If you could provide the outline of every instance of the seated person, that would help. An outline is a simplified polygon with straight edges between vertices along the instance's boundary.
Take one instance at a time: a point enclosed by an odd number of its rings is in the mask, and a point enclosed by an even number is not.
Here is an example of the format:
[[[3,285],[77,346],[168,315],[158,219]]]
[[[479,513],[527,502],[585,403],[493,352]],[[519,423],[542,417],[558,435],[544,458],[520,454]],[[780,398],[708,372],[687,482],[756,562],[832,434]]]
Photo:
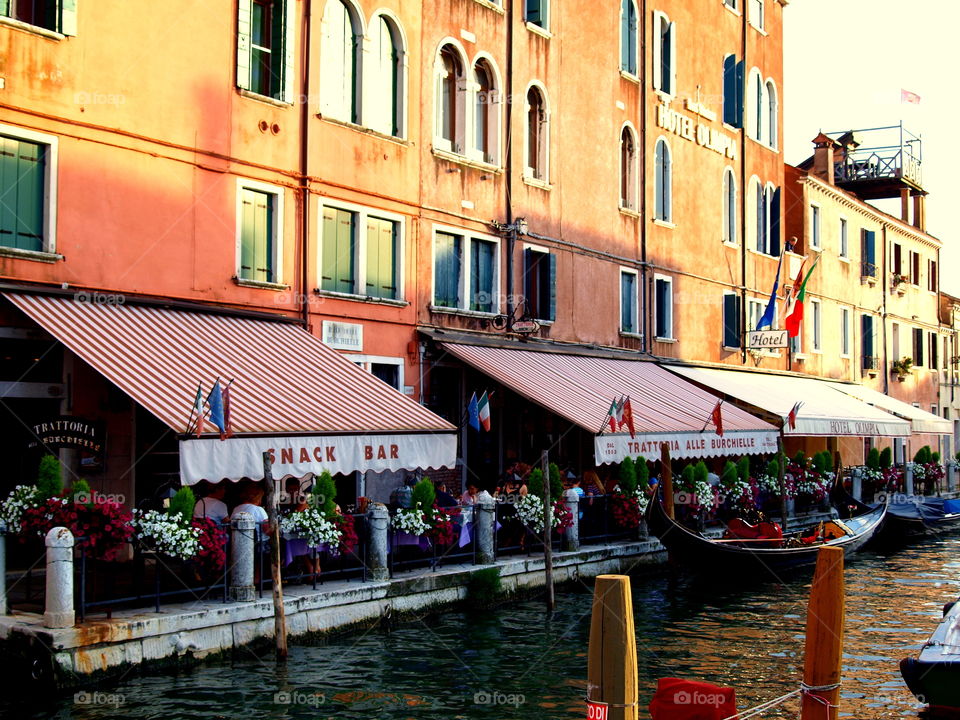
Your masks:
[[[193,518],[208,518],[219,524],[225,523],[230,514],[229,510],[223,499],[226,493],[226,482],[211,483],[204,481],[204,496],[196,501],[193,512]]]
[[[447,487],[445,481],[439,481],[435,483],[435,494],[437,506],[441,508],[456,507],[458,504],[457,500],[447,491]]]

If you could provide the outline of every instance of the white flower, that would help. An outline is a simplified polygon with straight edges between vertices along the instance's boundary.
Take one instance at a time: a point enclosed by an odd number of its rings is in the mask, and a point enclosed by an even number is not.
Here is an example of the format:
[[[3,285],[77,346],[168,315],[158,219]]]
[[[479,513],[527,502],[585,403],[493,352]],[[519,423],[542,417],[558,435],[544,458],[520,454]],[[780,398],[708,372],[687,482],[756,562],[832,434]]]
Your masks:
[[[28,485],[20,485],[15,487],[4,501],[0,505],[0,517],[6,524],[8,532],[13,533],[19,532],[23,514],[28,509],[39,507],[43,502],[43,496],[41,492],[36,486]]]
[[[641,515],[645,513],[649,503],[649,498],[646,494],[642,488],[638,487],[635,492],[635,496],[637,500],[639,509]]]
[[[322,544],[326,544],[332,549],[337,547],[340,543],[342,533],[334,523],[326,518],[322,512],[315,508],[309,507],[303,510],[290,513],[280,519],[280,529],[284,534],[300,538],[306,541],[309,546],[316,547]]]
[[[517,514],[522,523],[532,531],[538,534],[543,532],[544,527],[543,518],[543,499],[532,494],[528,494],[520,497],[514,504]],[[560,520],[558,516],[554,513],[552,503],[548,507],[547,513],[551,520],[551,528],[555,528],[559,526]]]
[[[431,527],[424,518],[424,514],[419,501],[414,508],[399,508],[391,519],[391,525],[397,530],[413,535],[422,535],[429,531]]]
[[[184,523],[179,516],[173,517],[165,513],[154,510],[142,511],[135,508],[131,524],[138,539],[150,545],[158,552],[175,558],[186,559],[194,557],[199,551],[201,547],[199,540],[200,530]]]

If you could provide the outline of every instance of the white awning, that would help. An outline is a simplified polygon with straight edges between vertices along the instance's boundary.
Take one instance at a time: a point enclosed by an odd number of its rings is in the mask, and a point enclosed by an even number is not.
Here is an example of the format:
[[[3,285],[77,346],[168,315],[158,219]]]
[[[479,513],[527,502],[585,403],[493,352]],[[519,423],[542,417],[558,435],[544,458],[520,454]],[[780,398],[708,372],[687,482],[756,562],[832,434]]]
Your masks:
[[[728,370],[670,365],[664,367],[703,386],[781,418],[784,435],[811,436],[908,437],[911,433],[911,424],[835,389],[836,383],[817,379],[774,374],[755,371]],[[798,412],[795,429],[790,427],[787,418],[797,401],[803,403]]]
[[[925,433],[947,435],[953,435],[953,422],[885,394],[858,384],[842,383],[829,383],[833,388],[887,412],[909,421],[914,433]]]

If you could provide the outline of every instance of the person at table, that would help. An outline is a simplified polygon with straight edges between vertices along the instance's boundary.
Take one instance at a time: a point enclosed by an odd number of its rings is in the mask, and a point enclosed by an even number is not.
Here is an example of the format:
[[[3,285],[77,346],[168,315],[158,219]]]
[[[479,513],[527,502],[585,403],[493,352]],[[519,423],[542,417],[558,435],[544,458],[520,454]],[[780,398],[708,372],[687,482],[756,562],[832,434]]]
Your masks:
[[[457,499],[447,491],[447,484],[443,481],[439,481],[435,483],[435,494],[437,506],[441,508],[456,507],[458,503]]]
[[[224,523],[231,514],[223,499],[226,493],[226,483],[222,481],[218,483],[211,483],[204,481],[204,496],[196,501],[193,512],[193,518],[208,518],[219,524]]]
[[[268,528],[268,513],[262,506],[263,502],[264,491],[260,484],[247,479],[241,487],[239,493],[240,504],[235,507],[231,514],[231,519],[235,518],[239,513],[244,512],[252,516],[259,532],[266,532]]]
[[[461,505],[474,505],[481,501],[488,500],[492,502],[493,498],[488,491],[484,489],[480,489],[476,481],[469,481],[467,485],[467,489],[461,497]]]
[[[294,477],[286,479],[285,486],[285,501],[279,504],[279,509],[282,514],[286,514],[291,512],[304,510],[307,506],[307,494],[302,491],[300,480]]]

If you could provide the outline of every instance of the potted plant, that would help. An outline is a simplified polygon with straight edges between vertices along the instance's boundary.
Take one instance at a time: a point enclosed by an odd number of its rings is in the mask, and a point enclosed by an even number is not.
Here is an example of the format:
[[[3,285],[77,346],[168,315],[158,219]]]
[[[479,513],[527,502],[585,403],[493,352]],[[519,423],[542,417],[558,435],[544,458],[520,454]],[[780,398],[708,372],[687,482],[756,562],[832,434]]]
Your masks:
[[[905,357],[900,360],[894,360],[892,363],[892,371],[897,374],[897,378],[899,382],[904,382],[906,378],[912,370],[913,364],[912,358],[908,357]]]

